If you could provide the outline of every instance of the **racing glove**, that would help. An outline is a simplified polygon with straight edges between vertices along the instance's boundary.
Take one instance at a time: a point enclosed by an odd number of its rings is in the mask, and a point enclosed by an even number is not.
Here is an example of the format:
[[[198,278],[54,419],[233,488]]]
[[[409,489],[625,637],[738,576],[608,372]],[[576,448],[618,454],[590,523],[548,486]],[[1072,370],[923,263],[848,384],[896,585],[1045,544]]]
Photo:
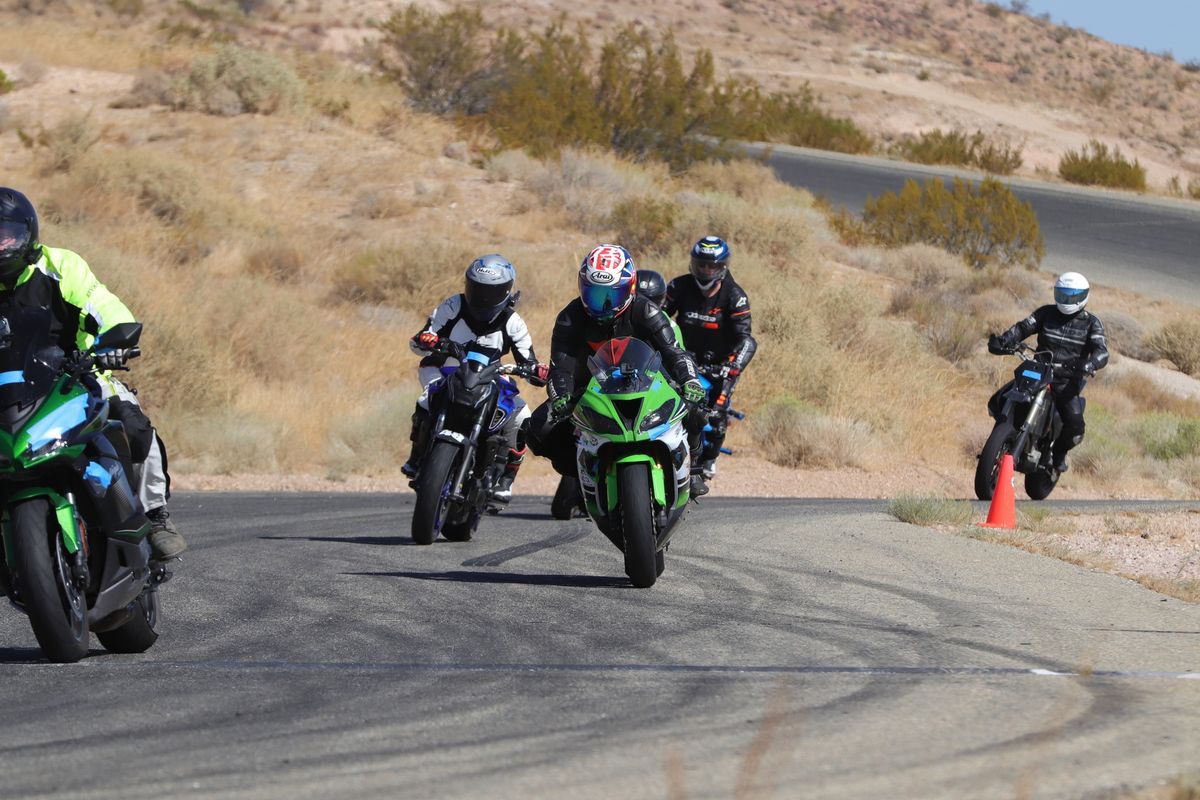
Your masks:
[[[698,379],[690,379],[683,384],[682,389],[683,396],[686,402],[695,405],[701,404],[705,399],[706,393],[702,385]]]
[[[429,331],[422,331],[413,337],[413,341],[422,349],[431,350],[437,345],[439,338],[437,334]]]
[[[551,399],[551,415],[556,419],[562,419],[569,415],[573,405],[571,396],[567,394],[560,394]]]
[[[532,373],[529,379],[532,384],[541,387],[548,385],[549,373],[549,364],[536,364],[532,369]]]
[[[130,351],[126,349],[115,349],[95,353],[93,360],[97,369],[104,370],[116,370],[123,369],[130,355]]]

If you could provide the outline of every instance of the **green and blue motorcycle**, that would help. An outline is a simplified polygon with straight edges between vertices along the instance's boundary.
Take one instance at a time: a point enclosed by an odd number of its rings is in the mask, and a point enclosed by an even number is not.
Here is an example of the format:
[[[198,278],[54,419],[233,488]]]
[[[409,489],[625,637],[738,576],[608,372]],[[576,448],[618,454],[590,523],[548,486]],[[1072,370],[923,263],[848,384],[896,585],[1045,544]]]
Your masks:
[[[626,573],[635,587],[651,587],[664,569],[664,551],[686,513],[690,491],[690,463],[687,435],[682,424],[689,408],[662,371],[661,356],[649,344],[634,338],[617,338],[604,343],[587,362],[592,377],[575,407],[573,419],[577,429],[577,461],[580,486],[587,513],[606,537],[624,553]]]
[[[92,631],[107,650],[124,653],[143,652],[156,642],[159,607],[157,587],[171,576],[163,562],[152,561],[147,535],[150,526],[130,479],[131,463],[122,424],[109,418],[109,404],[98,381],[94,361],[97,349],[122,349],[135,356],[142,326],[136,322],[119,325],[103,333],[91,350],[67,355],[55,342],[50,311],[34,307],[0,316],[0,526],[4,543],[0,556],[0,588],[14,607],[26,614],[44,655],[53,662],[75,662],[87,655]]]

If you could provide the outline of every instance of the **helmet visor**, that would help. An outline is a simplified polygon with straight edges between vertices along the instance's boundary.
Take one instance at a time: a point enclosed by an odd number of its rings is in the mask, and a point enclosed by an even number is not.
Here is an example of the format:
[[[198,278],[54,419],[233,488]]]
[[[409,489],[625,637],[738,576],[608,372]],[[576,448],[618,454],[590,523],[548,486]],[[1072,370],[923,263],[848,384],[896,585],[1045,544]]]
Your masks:
[[[599,286],[581,281],[580,292],[582,301],[586,310],[591,316],[602,319],[608,318],[621,311],[632,295],[634,284],[630,282],[607,286]]]
[[[1082,303],[1088,298],[1089,288],[1055,287],[1054,294],[1055,302],[1060,305],[1073,305]]]
[[[726,262],[721,261],[716,262],[693,258],[690,267],[691,274],[700,281],[704,283],[708,283],[723,278],[727,267]]]
[[[486,317],[498,313],[509,299],[512,281],[496,284],[484,284],[468,280],[464,292],[465,299],[469,310],[480,316]]]
[[[0,258],[7,258],[24,252],[30,243],[31,237],[30,228],[25,222],[11,221],[0,221]]]

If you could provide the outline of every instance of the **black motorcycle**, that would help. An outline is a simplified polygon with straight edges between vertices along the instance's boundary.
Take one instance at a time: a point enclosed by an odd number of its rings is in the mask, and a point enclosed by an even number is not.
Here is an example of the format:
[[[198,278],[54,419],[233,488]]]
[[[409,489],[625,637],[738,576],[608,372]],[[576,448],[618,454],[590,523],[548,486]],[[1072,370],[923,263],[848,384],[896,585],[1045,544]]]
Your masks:
[[[412,538],[417,544],[430,545],[440,534],[450,541],[468,541],[484,513],[500,510],[491,499],[491,493],[506,468],[507,454],[503,434],[504,425],[516,409],[517,384],[503,376],[514,375],[536,381],[534,368],[518,365],[501,365],[499,351],[442,340],[431,350],[460,361],[458,367],[442,367],[443,376],[429,386],[429,408],[433,424],[429,447],[423,458],[420,473],[412,483],[417,495],[412,522]]]
[[[1011,348],[1004,347],[997,336],[989,339],[988,349],[994,354],[1015,354],[1022,359],[1014,374],[1014,380],[1000,389],[989,402],[989,413],[995,420],[995,425],[979,456],[975,476],[975,493],[980,500],[991,501],[1004,455],[1012,455],[1015,471],[1025,474],[1025,491],[1034,500],[1045,499],[1055,489],[1060,473],[1052,466],[1052,446],[1061,432],[1062,422],[1053,402],[1053,384],[1056,378],[1078,377],[1082,375],[1074,365],[1054,362],[1051,351],[1037,351],[1022,342]]]

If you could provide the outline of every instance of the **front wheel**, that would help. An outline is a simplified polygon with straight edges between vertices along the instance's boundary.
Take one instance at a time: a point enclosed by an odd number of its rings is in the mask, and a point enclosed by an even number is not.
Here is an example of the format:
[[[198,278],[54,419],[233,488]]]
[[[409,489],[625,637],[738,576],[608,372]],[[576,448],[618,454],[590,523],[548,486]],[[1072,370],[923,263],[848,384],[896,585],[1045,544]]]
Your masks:
[[[1053,469],[1047,470],[1043,468],[1039,468],[1025,476],[1025,491],[1032,500],[1042,500],[1049,496],[1056,486],[1060,473]]]
[[[20,581],[20,592],[36,638],[44,654],[52,661],[64,663],[77,662],[87,654],[89,642],[86,599],[74,584],[69,558],[57,526],[49,526],[50,510],[47,500],[40,497],[21,502],[13,507],[11,513],[14,567]]]
[[[133,615],[126,623],[110,631],[96,632],[97,637],[102,645],[109,651],[117,653],[138,653],[145,652],[157,641],[158,635],[156,628],[158,619],[159,607],[158,593],[156,589],[147,589],[132,604]]]
[[[650,486],[650,477],[646,463],[639,462],[618,466],[618,493],[623,535],[626,573],[635,587],[648,588],[655,583],[658,575],[656,553],[656,540],[653,521],[654,515]]]
[[[411,532],[414,542],[421,545],[431,545],[441,530],[445,520],[452,473],[460,448],[452,442],[437,441],[422,466],[416,489],[417,496],[413,514]]]
[[[985,444],[978,460],[974,481],[976,494],[979,500],[990,501],[993,496],[1003,456],[1011,453],[1015,435],[1015,431],[1011,422],[1005,418],[997,422]]]

